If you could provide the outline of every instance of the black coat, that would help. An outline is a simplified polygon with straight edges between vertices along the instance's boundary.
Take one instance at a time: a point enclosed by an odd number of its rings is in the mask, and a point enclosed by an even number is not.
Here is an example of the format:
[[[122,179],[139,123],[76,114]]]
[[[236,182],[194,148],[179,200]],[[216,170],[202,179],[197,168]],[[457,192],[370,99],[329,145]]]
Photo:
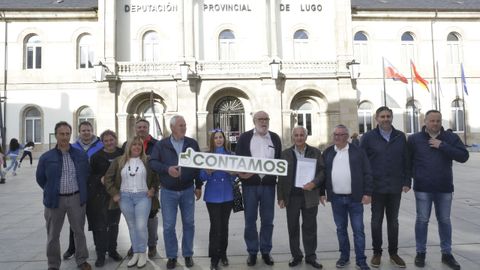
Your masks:
[[[101,230],[107,227],[107,212],[110,200],[110,196],[106,191],[105,186],[101,183],[101,179],[105,174],[113,160],[123,154],[122,149],[118,148],[112,153],[107,153],[102,149],[93,155],[90,160],[91,173],[87,182],[87,187],[88,197],[86,211],[89,226],[89,230]]]

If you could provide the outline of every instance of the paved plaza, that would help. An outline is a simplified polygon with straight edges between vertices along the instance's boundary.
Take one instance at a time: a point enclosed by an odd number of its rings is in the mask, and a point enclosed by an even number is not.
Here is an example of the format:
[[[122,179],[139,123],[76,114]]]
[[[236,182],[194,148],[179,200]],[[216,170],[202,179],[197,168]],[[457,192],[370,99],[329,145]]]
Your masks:
[[[46,243],[46,230],[43,215],[42,192],[35,180],[36,159],[32,167],[25,161],[17,176],[8,175],[7,183],[0,186],[0,270],[26,269],[47,269],[45,249]],[[465,164],[454,163],[455,191],[452,211],[453,237],[453,252],[464,270],[480,270],[480,153],[471,153],[470,160]],[[285,210],[276,207],[275,211],[273,247],[272,254],[276,264],[272,267],[266,266],[259,257],[256,267],[247,267],[245,263],[247,256],[243,235],[243,213],[232,213],[230,224],[230,234],[228,251],[230,266],[222,268],[227,270],[248,269],[288,269],[289,252]],[[339,256],[337,240],[330,204],[325,207],[320,206],[318,214],[318,259],[326,269],[336,269],[335,263]],[[415,254],[414,225],[415,221],[415,208],[413,192],[412,191],[403,196],[399,220],[400,225],[399,254],[406,261],[408,269],[416,269],[413,263]],[[194,266],[191,270],[209,269],[208,244],[209,217],[203,200],[196,203],[195,221],[196,229],[194,248]],[[442,265],[436,219],[432,216],[429,229],[428,248],[425,269],[449,269]],[[167,269],[160,218],[158,247],[159,255],[148,263],[144,269]],[[120,255],[125,255],[130,245],[126,224],[122,217],[118,242]],[[366,254],[369,260],[372,256],[370,230],[370,207],[366,206],[365,211]],[[119,263],[107,258],[106,265],[100,269],[127,269],[127,259]],[[89,263],[93,266],[96,256],[91,232],[86,232],[90,256]],[[68,221],[66,221],[61,235],[62,253],[68,245]],[[395,269],[388,260],[388,252],[384,244],[384,255],[380,269]],[[62,261],[61,269],[77,269],[74,259]],[[179,266],[175,269],[186,269],[183,259],[179,253]],[[314,269],[304,263],[292,269]],[[181,223],[177,222],[177,236],[181,238]],[[354,263],[343,269],[355,269]],[[352,249],[350,261],[354,262],[354,253]],[[386,229],[384,224],[384,243],[386,240]]]

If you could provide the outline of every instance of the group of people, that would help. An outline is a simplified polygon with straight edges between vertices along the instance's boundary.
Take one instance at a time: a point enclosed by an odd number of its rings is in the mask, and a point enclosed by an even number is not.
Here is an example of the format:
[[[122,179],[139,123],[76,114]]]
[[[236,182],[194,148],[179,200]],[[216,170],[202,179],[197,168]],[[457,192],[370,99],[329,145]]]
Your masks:
[[[19,161],[17,160],[20,153],[22,146],[16,138],[12,138],[9,143],[9,149],[5,155],[1,146],[0,147],[0,184],[6,184],[6,176],[9,171],[12,170],[12,175],[15,176],[17,175],[16,170],[21,167],[21,164],[24,158],[28,156],[30,161],[31,166],[33,162],[32,152],[35,146],[35,144],[31,141],[27,142],[23,147],[23,153]],[[10,163],[7,167],[7,158],[10,159]],[[4,172],[3,168],[7,169]]]
[[[288,161],[287,174],[283,176],[178,167],[178,156],[188,148],[200,151],[198,143],[192,138],[186,136],[186,121],[181,115],[174,115],[170,121],[171,135],[158,141],[148,135],[149,122],[143,119],[136,121],[136,135],[124,144],[124,149],[118,148],[116,134],[109,130],[105,131],[95,141],[90,122],[80,124],[80,141],[82,137],[82,124],[90,127],[90,139],[81,141],[78,147],[69,143],[72,129],[67,122],[59,122],[55,127],[57,146],[41,156],[36,175],[38,183],[44,192],[45,217],[47,230],[47,253],[49,270],[59,269],[61,263],[59,237],[66,213],[70,223],[74,248],[67,249],[64,259],[74,255],[80,269],[90,269],[83,227],[87,215],[89,228],[93,234],[97,254],[96,267],[104,266],[106,253],[116,261],[123,259],[116,250],[120,213],[124,215],[129,231],[131,243],[131,256],[126,266],[142,268],[147,264],[147,258],[156,256],[158,214],[160,208],[167,269],[175,269],[179,255],[176,228],[177,214],[180,209],[182,232],[181,251],[186,267],[193,267],[193,244],[195,228],[195,200],[200,200],[205,183],[204,197],[210,219],[208,252],[213,270],[229,265],[227,254],[229,220],[234,198],[233,191],[235,178],[241,179],[245,223],[244,238],[248,255],[246,265],[256,266],[258,252],[266,265],[275,265],[271,254],[276,196],[279,209],[286,209],[287,224],[291,254],[290,267],[298,266],[305,258],[305,263],[316,269],[323,267],[317,258],[317,216],[319,204],[331,203],[333,218],[336,225],[340,256],[335,266],[342,268],[350,263],[350,243],[347,228],[350,219],[353,235],[356,267],[363,270],[370,269],[365,252],[365,237],[363,219],[364,205],[371,203],[371,222],[373,253],[370,263],[373,267],[381,266],[383,217],[387,218],[389,260],[399,267],[406,267],[405,263],[398,253],[398,217],[402,192],[409,192],[413,178],[417,213],[415,232],[417,254],[415,258],[415,266],[425,267],[427,232],[432,203],[435,207],[441,242],[442,262],[453,269],[461,269],[451,252],[451,233],[450,212],[453,196],[452,160],[465,163],[470,155],[456,134],[444,131],[441,125],[441,112],[434,110],[426,112],[424,128],[407,139],[405,134],[392,126],[393,113],[389,107],[380,107],[376,112],[377,127],[363,135],[358,146],[349,142],[349,129],[343,125],[337,125],[333,131],[333,144],[322,152],[317,148],[307,144],[308,129],[296,125],[291,132],[292,146],[283,150],[280,137],[269,129],[269,114],[261,110],[253,115],[254,128],[242,134],[237,143],[235,153],[231,152],[225,133],[220,129],[211,130],[208,152],[268,159],[283,159]],[[98,139],[100,144],[90,156],[89,150]],[[300,247],[300,227],[304,251]],[[260,216],[260,229],[256,222]]]

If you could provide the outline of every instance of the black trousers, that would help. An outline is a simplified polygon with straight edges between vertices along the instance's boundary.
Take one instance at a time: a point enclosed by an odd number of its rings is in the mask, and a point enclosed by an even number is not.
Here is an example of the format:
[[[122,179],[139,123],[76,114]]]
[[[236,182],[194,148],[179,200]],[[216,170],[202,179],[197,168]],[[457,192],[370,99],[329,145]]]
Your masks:
[[[30,165],[32,165],[32,153],[28,151],[24,151],[20,160],[20,164],[22,162],[24,158],[28,155],[30,161]]]
[[[117,247],[117,241],[119,230],[119,224],[121,213],[120,209],[107,210],[107,225],[105,228],[98,230],[94,230],[92,231],[94,243],[96,248],[97,255],[104,255],[107,251],[110,252],[116,251]],[[68,249],[73,253],[75,252],[75,246],[72,229],[70,227],[69,245]]]
[[[229,220],[231,212],[233,205],[233,201],[229,202],[219,203],[206,203],[210,219],[209,246],[209,256],[213,262],[218,262],[220,258],[226,257],[226,252],[228,244],[228,238]]]
[[[289,201],[286,207],[287,221],[290,249],[293,258],[304,258],[300,246],[300,213],[302,216],[302,237],[306,260],[311,261],[316,259],[317,239],[317,223],[316,219],[318,211],[318,205],[307,209],[305,206],[305,197],[303,195],[294,195],[290,196]]]
[[[388,245],[388,250],[390,255],[394,255],[397,254],[398,248],[398,242],[399,228],[398,217],[401,198],[401,193],[386,194],[374,193],[372,194],[371,217],[372,245],[374,254],[382,254],[382,235],[383,219],[385,214],[387,221]]]

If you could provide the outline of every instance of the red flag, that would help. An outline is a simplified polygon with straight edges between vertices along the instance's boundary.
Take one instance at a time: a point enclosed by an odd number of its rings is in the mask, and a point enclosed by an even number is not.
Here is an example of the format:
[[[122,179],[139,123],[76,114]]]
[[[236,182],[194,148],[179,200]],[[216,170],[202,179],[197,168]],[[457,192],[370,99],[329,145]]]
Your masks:
[[[407,78],[396,69],[388,60],[384,58],[385,72],[385,77],[391,79],[392,79],[395,81],[400,81],[406,84],[408,84],[408,82]]]
[[[414,65],[413,61],[411,61],[411,65],[413,72],[414,77],[412,78],[414,81],[415,82],[424,88],[428,91],[429,91],[428,84],[428,82],[420,76],[416,69],[415,65]]]

